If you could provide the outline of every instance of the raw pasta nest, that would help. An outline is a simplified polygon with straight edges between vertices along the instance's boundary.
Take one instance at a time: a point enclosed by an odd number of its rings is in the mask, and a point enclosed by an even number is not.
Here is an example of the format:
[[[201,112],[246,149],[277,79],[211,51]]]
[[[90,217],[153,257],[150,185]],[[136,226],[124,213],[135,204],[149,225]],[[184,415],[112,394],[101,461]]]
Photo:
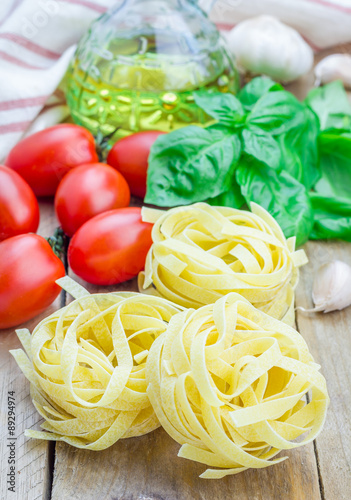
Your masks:
[[[319,366],[315,363],[302,336],[292,328],[256,309],[236,293],[231,293],[214,304],[183,312],[173,317],[166,332],[155,341],[150,351],[146,367],[147,393],[163,428],[181,445],[179,456],[221,469],[209,469],[199,477],[210,478],[219,478],[251,468],[263,468],[283,460],[287,457],[270,460],[281,451],[297,447],[312,441],[320,431],[323,424],[329,399],[325,379],[319,372]],[[310,401],[306,404],[304,395],[311,390]],[[298,443],[294,440],[306,433],[304,439]]]
[[[237,292],[262,311],[291,325],[294,325],[294,291],[298,281],[298,267],[306,263],[307,259],[303,250],[295,251],[295,237],[286,239],[279,225],[261,206],[251,203],[252,212],[224,207],[212,207],[205,203],[198,203],[190,206],[176,208],[166,211],[143,209],[143,220],[155,223],[152,232],[153,244],[146,259],[145,274],[141,272],[139,284],[140,290],[159,295],[185,307],[197,308],[214,302],[229,292]]]
[[[146,393],[145,366],[149,350],[155,339],[165,331],[171,317],[182,309],[163,299],[136,293],[123,292],[91,295],[82,287],[67,277],[56,282],[78,299],[45,319],[36,327],[32,334],[27,330],[16,331],[28,356],[20,349],[11,352],[31,384],[31,394],[34,405],[45,420],[42,426],[47,432],[28,430],[25,434],[31,437],[50,440],[61,440],[79,448],[101,450],[110,446],[119,439],[142,435],[156,429],[159,424]]]

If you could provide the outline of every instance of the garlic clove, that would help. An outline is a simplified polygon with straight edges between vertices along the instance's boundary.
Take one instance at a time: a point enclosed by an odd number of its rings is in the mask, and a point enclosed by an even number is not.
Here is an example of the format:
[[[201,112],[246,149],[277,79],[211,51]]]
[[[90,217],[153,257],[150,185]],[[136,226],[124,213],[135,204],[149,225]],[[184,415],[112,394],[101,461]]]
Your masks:
[[[351,55],[347,54],[333,54],[322,59],[316,66],[314,71],[315,75],[315,85],[318,86],[324,84],[329,83],[336,80],[340,80],[343,82],[345,89],[351,89]]]
[[[325,264],[320,268],[314,281],[312,296],[315,306],[315,310],[329,312],[343,309],[351,304],[351,267],[342,261],[336,260],[335,261]]]
[[[262,74],[269,76],[278,81],[287,83],[296,79],[309,71],[312,67],[314,58],[312,49],[303,39],[297,31],[290,27],[282,23],[276,18],[271,16],[263,15],[243,21],[233,28],[227,37],[228,44],[230,49],[235,56],[238,64],[245,70],[255,75]]]
[[[323,312],[325,313],[343,309],[351,305],[351,267],[347,264],[338,260],[336,260],[323,265],[319,270],[314,280],[313,287],[312,296],[315,307],[311,309],[306,309],[302,307],[295,308],[304,312]]]

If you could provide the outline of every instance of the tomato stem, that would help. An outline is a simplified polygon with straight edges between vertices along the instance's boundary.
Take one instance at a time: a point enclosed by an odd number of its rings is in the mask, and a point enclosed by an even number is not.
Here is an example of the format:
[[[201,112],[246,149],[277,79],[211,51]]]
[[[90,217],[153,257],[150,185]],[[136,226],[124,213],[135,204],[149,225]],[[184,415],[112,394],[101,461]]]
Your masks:
[[[68,246],[69,240],[68,236],[65,234],[61,227],[57,227],[53,235],[47,238],[47,240],[56,256],[60,258],[62,260],[64,260],[64,256],[66,255]]]
[[[100,162],[104,162],[106,160],[109,147],[109,141],[113,136],[119,129],[121,127],[117,127],[117,128],[110,133],[111,134],[103,135],[103,134],[100,129],[98,131],[95,137],[95,141],[96,151]]]

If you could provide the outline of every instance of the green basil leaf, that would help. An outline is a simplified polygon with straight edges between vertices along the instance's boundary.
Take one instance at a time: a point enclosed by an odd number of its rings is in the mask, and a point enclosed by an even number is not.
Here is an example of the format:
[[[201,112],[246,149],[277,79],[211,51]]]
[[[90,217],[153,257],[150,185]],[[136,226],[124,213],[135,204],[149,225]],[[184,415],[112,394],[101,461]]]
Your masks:
[[[224,125],[228,126],[232,126],[242,122],[244,114],[242,106],[239,100],[233,94],[219,92],[211,93],[207,91],[199,91],[194,93],[195,101],[197,105],[203,109],[206,113],[214,118]]]
[[[321,155],[321,178],[314,188],[319,193],[331,197],[343,197],[351,200],[351,133],[340,133],[340,131],[334,129],[322,133],[319,140]]]
[[[247,123],[251,125],[258,126],[264,130],[274,135],[285,133],[291,129],[302,125],[305,121],[305,106],[296,99],[290,92],[284,91],[276,91],[274,92],[269,92],[259,99],[248,116]]]
[[[351,242],[351,199],[339,198],[332,198],[314,193],[311,193],[311,199],[314,212],[315,222],[310,237],[312,239],[324,239],[333,238],[342,239]]]
[[[305,109],[305,122],[302,126],[293,128],[286,133],[279,136],[278,139],[280,145],[282,156],[282,164],[284,169],[293,177],[303,184],[308,190],[313,187],[320,177],[318,144],[319,124],[317,117],[307,106]]]
[[[246,111],[251,111],[255,104],[261,97],[269,92],[280,90],[284,90],[283,86],[267,77],[257,77],[253,79],[239,92],[238,97],[243,106]]]
[[[241,193],[240,187],[235,178],[233,174],[231,188],[227,191],[215,197],[206,200],[210,205],[217,206],[225,206],[234,208],[239,209],[245,204],[245,200]]]
[[[241,153],[241,143],[239,137],[228,130],[224,131],[214,129],[208,130],[195,126],[189,126],[161,136],[153,144],[150,152],[145,202],[159,206],[172,206],[188,204],[216,196],[230,189],[234,170]]]
[[[323,130],[331,128],[351,130],[351,106],[341,81],[336,81],[324,86],[311,90],[308,95],[305,102],[308,104],[317,115],[319,119],[321,129]]]
[[[307,241],[313,225],[313,214],[311,204],[305,187],[286,172],[282,171],[279,175],[272,169],[260,169],[258,165],[253,162],[240,162],[236,170],[236,178],[241,188],[242,193],[248,205],[252,200],[264,207],[277,221],[280,225],[286,237],[296,236],[297,244],[300,245]]]
[[[248,155],[263,163],[269,167],[275,169],[279,169],[281,161],[281,153],[279,145],[272,135],[256,126],[251,128],[245,129],[242,132],[243,151]]]

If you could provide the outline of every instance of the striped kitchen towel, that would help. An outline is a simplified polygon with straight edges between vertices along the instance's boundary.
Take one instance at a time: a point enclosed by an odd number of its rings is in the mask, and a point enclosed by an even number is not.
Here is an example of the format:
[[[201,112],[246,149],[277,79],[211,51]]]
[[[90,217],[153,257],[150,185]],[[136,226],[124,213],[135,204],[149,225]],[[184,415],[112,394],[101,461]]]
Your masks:
[[[0,15],[0,161],[3,161],[10,150],[22,136],[51,125],[60,121],[68,115],[64,94],[60,87],[60,83],[65,73],[78,41],[93,20],[113,4],[114,0],[1,0]]]
[[[115,4],[117,0],[1,0],[0,5],[0,162],[4,159],[15,143],[23,136],[63,120],[68,114],[63,89],[62,80],[77,43],[92,21],[109,7]],[[211,16],[221,29],[229,29],[243,19],[261,14],[272,14],[298,29],[316,50],[351,41],[351,0],[267,0],[198,0],[204,8],[215,3]]]
[[[351,42],[351,0],[235,0],[218,0],[212,9],[211,17],[221,30],[230,30],[239,22],[250,17],[261,15],[272,15],[299,31],[309,43],[316,52],[333,46]]]

